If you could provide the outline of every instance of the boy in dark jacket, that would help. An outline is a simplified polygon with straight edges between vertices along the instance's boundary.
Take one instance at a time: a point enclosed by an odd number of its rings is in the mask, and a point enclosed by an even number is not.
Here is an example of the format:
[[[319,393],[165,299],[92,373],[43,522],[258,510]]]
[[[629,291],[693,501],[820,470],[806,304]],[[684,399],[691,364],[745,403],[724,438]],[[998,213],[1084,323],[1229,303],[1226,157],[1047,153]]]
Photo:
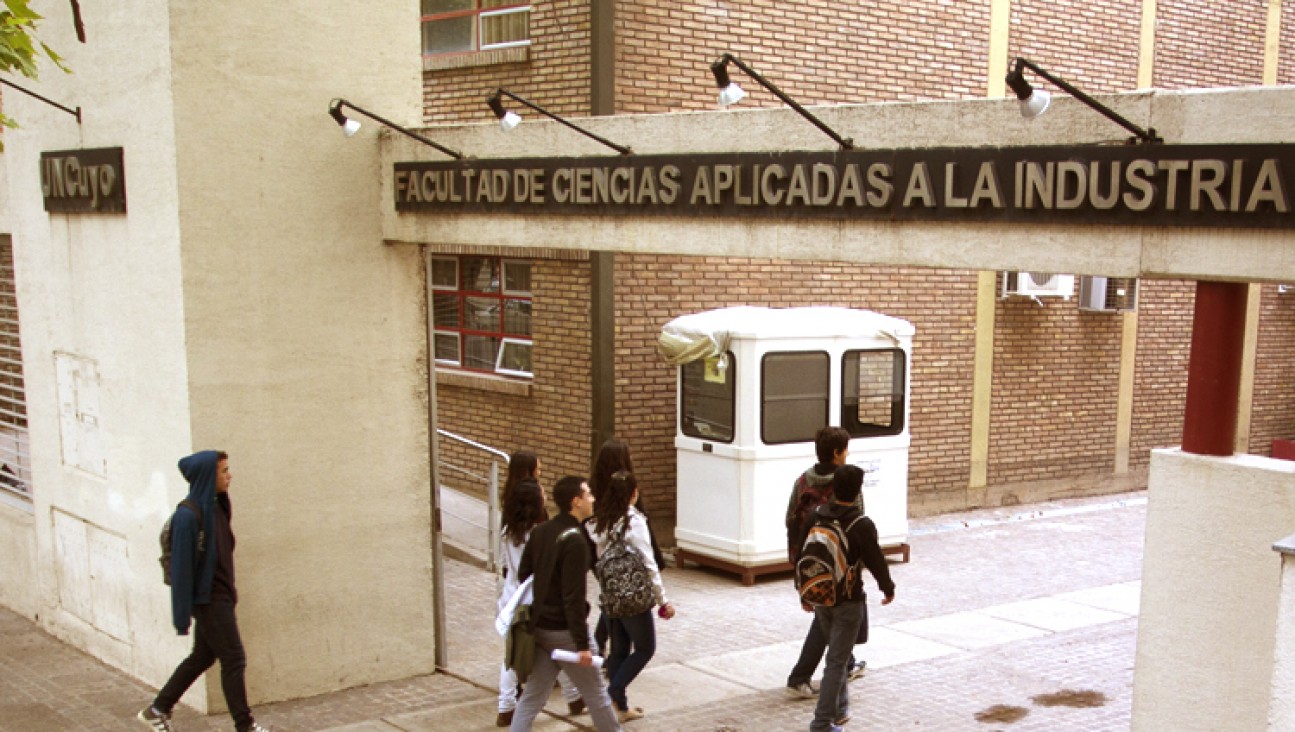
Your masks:
[[[788,541],[788,560],[794,567],[808,531],[807,522],[816,508],[829,502],[833,495],[832,483],[835,470],[846,463],[850,436],[844,428],[828,426],[819,430],[814,441],[818,462],[796,479],[790,495],[785,519]],[[812,675],[822,659],[827,646],[827,640],[815,622],[810,624],[798,660],[789,674],[786,684],[786,695],[798,699],[813,698],[817,692],[811,683]],[[852,680],[864,674],[866,663],[857,662],[851,653],[848,666],[848,679]]]
[[[531,615],[535,644],[534,664],[514,713],[510,729],[516,732],[528,732],[546,702],[559,669],[564,670],[578,689],[599,732],[616,732],[621,729],[599,672],[594,668],[587,618],[589,607],[586,597],[586,578],[590,565],[588,539],[581,522],[592,516],[595,501],[586,482],[582,478],[567,476],[554,485],[553,498],[561,513],[533,530],[524,548],[517,576],[522,581],[533,575]],[[555,649],[576,653],[578,659],[576,663],[554,661],[550,656]]]
[[[863,618],[863,605],[866,601],[860,566],[866,566],[885,596],[881,604],[886,605],[894,600],[895,587],[879,544],[877,531],[873,521],[864,515],[857,504],[863,481],[863,470],[857,466],[846,465],[836,470],[834,480],[834,499],[815,510],[815,522],[837,521],[845,532],[847,542],[846,559],[850,567],[855,568],[845,597],[832,606],[814,607],[815,621],[828,640],[825,668],[815,713],[809,729],[813,732],[838,732],[850,718],[847,670],[847,663]]]
[[[179,506],[172,520],[171,586],[173,623],[179,635],[188,635],[191,615],[195,622],[194,645],[191,654],[178,666],[151,705],[140,711],[137,717],[144,725],[158,732],[172,732],[171,711],[190,686],[219,659],[221,667],[222,690],[237,732],[269,732],[254,720],[247,702],[244,678],[246,660],[234,610],[237,599],[233,558],[235,542],[231,524],[232,508],[228,492],[232,477],[226,452],[202,451],[181,459],[178,466],[191,489],[186,499],[201,508],[203,526],[199,526],[199,517],[187,506]]]

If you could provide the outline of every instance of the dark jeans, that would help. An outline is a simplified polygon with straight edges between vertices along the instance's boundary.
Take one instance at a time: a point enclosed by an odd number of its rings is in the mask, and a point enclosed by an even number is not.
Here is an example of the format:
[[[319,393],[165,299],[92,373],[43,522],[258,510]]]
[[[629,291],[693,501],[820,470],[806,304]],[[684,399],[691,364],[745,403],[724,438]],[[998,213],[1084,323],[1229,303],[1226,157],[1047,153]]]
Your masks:
[[[823,657],[828,645],[828,639],[816,619],[811,625],[803,642],[801,652],[795,665],[789,674],[786,685],[791,688],[811,681],[813,674]],[[854,669],[857,664],[851,649],[847,665],[847,672]]]
[[[655,629],[653,613],[651,609],[637,615],[623,618],[607,618],[610,634],[610,654],[607,660],[609,679],[608,693],[616,707],[622,711],[629,709],[626,689],[642,670],[655,653]]]
[[[813,719],[810,726],[811,732],[823,732],[839,728],[833,722],[849,715],[849,692],[847,663],[862,619],[862,601],[845,601],[833,607],[819,607],[815,609],[816,625],[821,626],[828,640],[825,668]]]
[[[222,689],[231,716],[238,731],[249,729],[254,721],[248,705],[244,680],[246,659],[237,624],[234,605],[227,602],[217,602],[209,605],[194,605],[194,643],[192,652],[175,670],[154,701],[152,706],[159,711],[169,713],[192,684],[218,660],[220,660]]]

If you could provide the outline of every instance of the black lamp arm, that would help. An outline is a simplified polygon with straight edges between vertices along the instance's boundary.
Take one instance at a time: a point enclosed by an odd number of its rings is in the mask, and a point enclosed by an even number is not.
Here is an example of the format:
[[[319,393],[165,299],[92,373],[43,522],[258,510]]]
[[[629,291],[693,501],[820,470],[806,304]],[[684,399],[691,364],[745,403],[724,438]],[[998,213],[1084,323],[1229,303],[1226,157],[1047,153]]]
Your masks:
[[[336,99],[334,103],[334,109],[345,107],[376,121],[405,135],[434,148],[443,153],[455,159],[463,159],[463,154],[441,145],[382,117],[357,106],[344,99]]]
[[[492,96],[497,101],[499,95],[505,96],[596,141],[616,151],[622,155],[633,155],[631,148],[614,143],[571,122],[514,93],[499,87]]]
[[[1100,102],[1078,89],[1063,79],[1048,72],[1032,62],[1022,57],[1016,57],[1015,62],[1016,66],[1013,72],[1018,76],[1022,66],[1030,69],[1036,74],[1057,86],[1083,103],[1134,134],[1135,138],[1145,143],[1160,143],[1164,141],[1156,134],[1154,128],[1144,129],[1128,120]]]
[[[815,116],[738,58],[730,53],[725,53],[715,65],[720,67],[731,62],[807,120],[813,124],[830,137],[844,149],[853,149],[854,145],[852,139],[842,137]]]
[[[33,97],[67,113],[75,117],[78,123],[81,124],[81,109],[78,105],[75,109],[71,109],[63,105],[53,101],[41,95],[17,85],[0,77],[0,84],[10,87],[18,91]]]

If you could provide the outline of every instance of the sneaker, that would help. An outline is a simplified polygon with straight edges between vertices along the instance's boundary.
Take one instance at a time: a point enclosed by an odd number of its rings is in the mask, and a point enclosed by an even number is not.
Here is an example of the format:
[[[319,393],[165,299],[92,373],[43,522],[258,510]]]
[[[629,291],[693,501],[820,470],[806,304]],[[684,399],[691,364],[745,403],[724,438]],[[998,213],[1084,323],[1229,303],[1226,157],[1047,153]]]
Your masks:
[[[254,721],[252,725],[245,732],[273,732],[269,728],[259,723]]]
[[[582,698],[568,703],[569,716],[575,716],[581,714],[586,710],[586,705]]]
[[[847,712],[842,716],[834,721],[834,724],[838,726],[843,726],[847,724],[851,719],[851,715]]]
[[[171,714],[162,712],[150,705],[139,712],[136,717],[141,722],[156,732],[173,732],[173,728],[171,724]]]
[[[636,720],[641,719],[646,715],[641,707],[634,707],[618,712],[618,716],[619,722],[624,723]]]
[[[785,691],[786,695],[794,699],[810,699],[815,698],[818,694],[818,689],[813,686],[812,682],[802,682],[801,684],[785,687]]]
[[[514,716],[514,710],[510,710],[508,711],[504,711],[498,712],[495,724],[496,727],[503,728],[510,727]]]
[[[865,676],[867,665],[867,661],[858,661],[856,665],[848,671],[847,681],[853,681]]]

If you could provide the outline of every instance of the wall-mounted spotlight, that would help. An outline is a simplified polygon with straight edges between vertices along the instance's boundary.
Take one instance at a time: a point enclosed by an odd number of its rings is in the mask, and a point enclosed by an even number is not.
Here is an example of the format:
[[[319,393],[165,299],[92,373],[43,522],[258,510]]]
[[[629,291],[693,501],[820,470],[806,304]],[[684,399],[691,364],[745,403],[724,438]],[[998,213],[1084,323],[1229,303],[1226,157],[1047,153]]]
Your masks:
[[[510,131],[520,124],[522,119],[519,115],[504,108],[500,96],[505,96],[582,134],[616,151],[622,155],[633,155],[633,150],[628,147],[619,145],[593,133],[559,116],[520,96],[502,88],[497,88],[486,100],[489,107],[499,120],[501,128],[505,131]]]
[[[80,125],[82,121],[81,114],[81,107],[77,107],[72,109],[51,100],[43,96],[15,84],[4,79],[0,78],[0,83],[37,99],[45,103],[69,114],[75,117]]]
[[[345,99],[336,98],[330,104],[328,113],[342,128],[345,135],[349,137],[357,132],[362,125],[359,121],[348,118],[342,111],[342,107],[346,107],[374,120],[407,136],[434,148],[443,153],[456,159],[460,159],[464,157],[461,153],[443,146],[429,139],[411,131],[384,118],[354,105]]]
[[[718,99],[721,106],[727,107],[739,101],[746,96],[746,92],[730,80],[727,65],[732,63],[834,140],[843,149],[853,149],[852,139],[842,137],[750,67],[730,53],[726,53],[710,67],[720,91]]]
[[[1050,95],[1046,90],[1036,89],[1023,77],[1023,70],[1027,68],[1065,91],[1086,105],[1133,133],[1130,143],[1140,143],[1147,144],[1164,142],[1153,128],[1144,129],[1134,124],[1108,107],[1089,96],[1061,78],[1051,74],[1025,58],[1017,57],[1010,68],[1006,78],[1006,83],[1019,99],[1022,115],[1028,119],[1039,115],[1046,111],[1050,103]]]

